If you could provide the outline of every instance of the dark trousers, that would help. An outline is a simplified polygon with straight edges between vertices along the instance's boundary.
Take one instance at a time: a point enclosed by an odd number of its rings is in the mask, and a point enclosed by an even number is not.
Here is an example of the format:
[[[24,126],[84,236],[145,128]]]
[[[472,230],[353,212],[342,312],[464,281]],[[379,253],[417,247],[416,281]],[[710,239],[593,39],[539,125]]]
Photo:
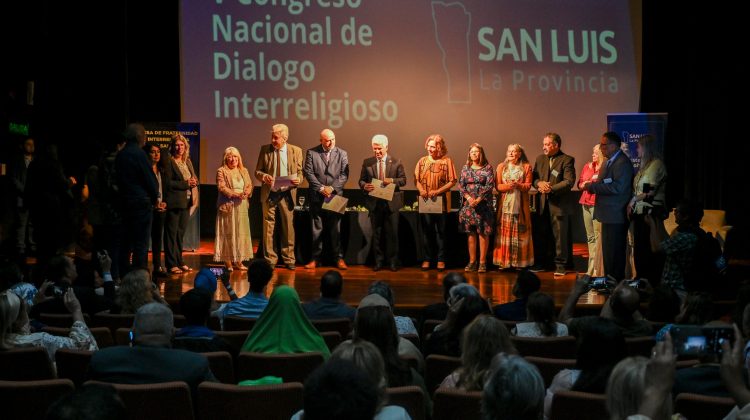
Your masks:
[[[533,218],[532,224],[533,226],[532,233],[534,245],[534,256],[535,264],[547,268],[554,262],[554,266],[562,268],[568,266],[572,262],[571,255],[571,245],[569,234],[569,220],[568,216],[555,216],[551,214],[547,206],[541,214],[536,214]]]
[[[123,258],[121,254],[125,253],[122,249],[123,243],[122,235],[123,231],[121,224],[99,224],[92,226],[93,230],[93,245],[95,253],[106,251],[112,260],[110,271],[113,278],[120,278],[120,266],[125,259],[125,266],[129,265],[129,260]]]
[[[384,265],[387,261],[391,264],[398,264],[398,233],[399,215],[398,211],[393,211],[388,207],[388,203],[383,200],[378,200],[375,209],[369,213],[373,234],[373,246],[376,265]],[[383,246],[384,242],[386,246],[384,253]]]
[[[319,261],[323,250],[323,232],[327,229],[330,242],[331,250],[336,260],[343,259],[343,254],[340,241],[341,214],[334,212],[322,209],[320,203],[316,203],[310,206],[310,213],[312,225],[312,260]]]
[[[651,285],[655,286],[659,284],[662,274],[664,262],[664,255],[661,253],[653,253],[651,249],[650,236],[650,229],[648,225],[644,220],[644,215],[634,215],[631,223],[633,235],[633,253],[634,261],[637,277],[648,279]]]
[[[27,242],[33,245],[33,229],[30,222],[29,211],[28,209],[21,207],[16,207],[17,212],[17,216],[15,228],[16,236],[16,250],[21,254],[25,254]]]
[[[422,241],[425,252],[424,261],[433,262],[438,261],[445,262],[445,237],[446,213],[435,214],[423,213],[419,215],[420,217],[420,225],[422,233]]]
[[[120,260],[122,263],[119,268],[119,274],[121,278],[132,268],[147,268],[148,248],[148,242],[151,229],[152,219],[152,209],[153,207],[149,201],[135,201],[123,203],[123,212],[122,237],[125,238],[120,255]],[[127,262],[132,252],[132,261],[128,266]]]
[[[151,233],[152,266],[156,269],[162,267],[161,260],[162,262],[161,256],[163,241],[164,228],[166,216],[166,212],[162,211],[153,211],[153,219]]]
[[[604,268],[605,273],[612,276],[619,281],[625,277],[626,250],[628,223],[602,223],[601,242],[602,240],[602,252]]]
[[[189,216],[187,207],[182,209],[167,209],[164,226],[164,247],[166,267],[168,269],[175,267],[181,267],[185,264],[182,258],[183,240]]]

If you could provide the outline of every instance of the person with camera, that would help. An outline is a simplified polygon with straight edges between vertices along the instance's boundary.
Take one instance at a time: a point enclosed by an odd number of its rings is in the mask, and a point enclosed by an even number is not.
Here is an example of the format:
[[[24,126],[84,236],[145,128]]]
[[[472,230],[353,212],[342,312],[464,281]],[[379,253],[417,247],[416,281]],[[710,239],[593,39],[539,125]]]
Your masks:
[[[651,135],[645,135],[638,140],[638,156],[640,160],[640,168],[633,179],[633,196],[628,204],[627,211],[631,219],[631,230],[633,237],[633,248],[632,253],[637,277],[644,278],[655,284],[659,283],[664,263],[664,258],[661,254],[652,252],[650,244],[650,231],[649,226],[644,219],[644,215],[651,214],[657,221],[662,221],[667,218],[668,213],[665,207],[665,195],[667,174],[666,167],[662,161],[660,148],[655,137]]]

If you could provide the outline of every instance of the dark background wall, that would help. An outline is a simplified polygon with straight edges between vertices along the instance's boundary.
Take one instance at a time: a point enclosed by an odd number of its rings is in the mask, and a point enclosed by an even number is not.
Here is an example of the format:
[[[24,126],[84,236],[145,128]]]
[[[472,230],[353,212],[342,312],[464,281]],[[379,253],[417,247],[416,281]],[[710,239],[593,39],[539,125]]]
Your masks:
[[[0,161],[5,162],[16,140],[4,131],[9,119],[27,118],[31,123],[32,133],[39,143],[56,142],[69,173],[80,177],[88,166],[95,161],[103,145],[114,140],[128,121],[179,121],[180,115],[178,1],[153,1],[63,2],[47,0],[31,0],[23,2],[6,2],[1,6],[4,22],[2,41],[4,100],[0,116]],[[669,125],[665,149],[665,159],[669,172],[668,197],[671,204],[685,195],[703,202],[705,208],[719,208],[727,210],[730,223],[742,231],[747,227],[747,187],[741,182],[748,167],[748,141],[743,138],[746,105],[742,106],[747,76],[736,64],[747,47],[741,44],[741,15],[734,3],[716,2],[689,6],[684,3],[643,0],[643,62],[640,112],[669,112]],[[27,80],[35,81],[34,106],[25,105]],[[206,191],[206,202],[216,192]],[[213,230],[212,223],[206,222],[206,229]]]

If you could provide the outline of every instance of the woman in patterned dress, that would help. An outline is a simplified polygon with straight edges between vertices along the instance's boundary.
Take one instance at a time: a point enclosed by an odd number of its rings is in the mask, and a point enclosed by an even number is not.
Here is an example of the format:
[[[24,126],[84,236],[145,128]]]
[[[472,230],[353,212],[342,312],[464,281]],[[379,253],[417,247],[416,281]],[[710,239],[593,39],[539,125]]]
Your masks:
[[[241,156],[237,148],[228,146],[224,153],[223,164],[217,171],[216,180],[218,189],[216,227],[216,233],[214,261],[224,261],[230,272],[235,268],[244,271],[248,269],[241,262],[249,260],[253,257],[248,211],[253,186],[248,170],[243,166]]]
[[[469,256],[469,264],[465,267],[465,271],[477,271],[481,273],[486,272],[486,258],[488,246],[488,238],[492,234],[494,226],[494,210],[492,204],[492,197],[495,184],[495,175],[493,167],[488,162],[483,147],[477,143],[473,143],[470,147],[466,164],[462,168],[459,180],[459,184],[462,200],[462,204],[459,214],[459,225],[461,230],[467,233]],[[477,237],[479,238],[479,262],[478,267],[476,255]]]
[[[503,269],[514,267],[519,268],[530,266],[534,263],[530,216],[529,191],[532,181],[532,169],[522,147],[518,144],[512,144],[508,146],[505,162],[499,164],[496,173],[497,190],[502,194],[498,204],[497,221],[498,231],[493,257],[494,264]]]
[[[436,199],[441,196],[442,202],[442,212],[438,214],[420,213],[420,223],[422,231],[422,245],[425,250],[425,256],[422,265],[422,270],[429,270],[431,262],[437,261],[437,269],[442,272],[445,268],[445,229],[447,212],[451,210],[450,195],[450,190],[457,182],[455,167],[451,158],[447,156],[447,149],[444,138],[439,134],[433,134],[426,139],[425,145],[428,155],[421,158],[416,165],[415,171],[416,185],[419,191],[420,200]]]

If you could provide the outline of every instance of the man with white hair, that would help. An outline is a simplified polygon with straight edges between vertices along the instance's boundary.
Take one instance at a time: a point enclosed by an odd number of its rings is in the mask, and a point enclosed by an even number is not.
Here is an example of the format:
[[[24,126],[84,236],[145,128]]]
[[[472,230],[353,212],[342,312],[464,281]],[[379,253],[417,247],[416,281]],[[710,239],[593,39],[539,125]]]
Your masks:
[[[144,384],[177,381],[186,381],[195,397],[198,384],[204,381],[217,382],[209,367],[208,361],[203,355],[184,350],[172,349],[172,339],[174,335],[173,314],[169,307],[160,303],[153,302],[141,306],[136,312],[131,333],[133,347],[119,346],[106,348],[93,353],[88,372],[89,379],[105,382],[125,384]]]
[[[375,262],[374,271],[379,271],[387,261],[392,271],[397,271],[399,267],[398,254],[398,232],[399,210],[403,205],[403,192],[399,189],[406,184],[406,175],[401,161],[388,154],[388,139],[385,135],[379,134],[373,137],[371,141],[374,157],[368,158],[364,160],[359,181],[360,187],[368,194],[375,189],[374,179],[380,180],[384,186],[392,183],[396,185],[396,190],[391,201],[376,198],[368,195],[365,204],[368,209],[373,233],[373,247],[375,254]],[[387,245],[385,253],[382,244],[384,234]]]

